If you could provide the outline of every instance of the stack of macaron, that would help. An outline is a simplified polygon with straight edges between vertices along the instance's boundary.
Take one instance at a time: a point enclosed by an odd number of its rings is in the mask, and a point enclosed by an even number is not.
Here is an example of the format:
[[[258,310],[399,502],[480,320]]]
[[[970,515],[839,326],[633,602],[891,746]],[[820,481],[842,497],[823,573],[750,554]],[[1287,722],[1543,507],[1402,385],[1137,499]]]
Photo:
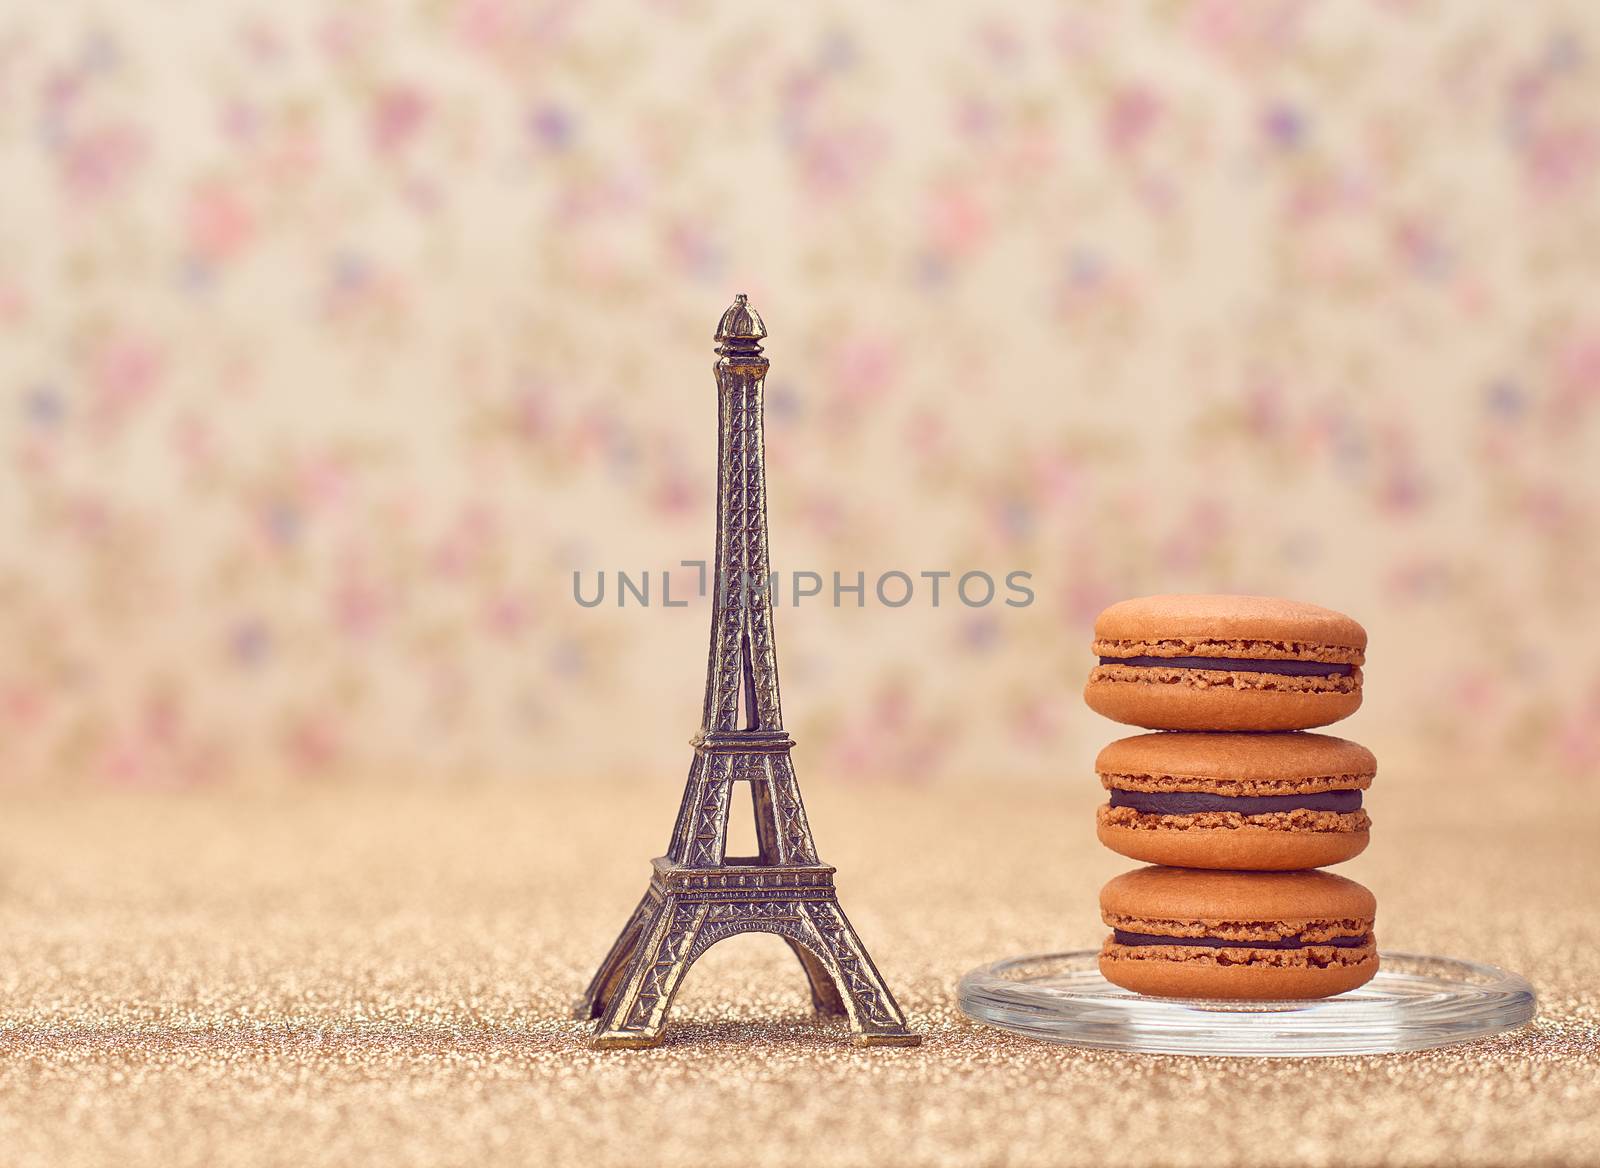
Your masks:
[[[1095,621],[1094,666],[1084,693],[1089,707],[1114,720],[1156,731],[1114,741],[1099,754],[1095,768],[1110,797],[1098,812],[1097,836],[1109,849],[1152,865],[1114,878],[1101,892],[1102,919],[1111,927],[1099,964],[1108,981],[1138,992],[1175,997],[1284,999],[1324,997],[1361,986],[1377,972],[1373,895],[1356,882],[1316,869],[1351,858],[1366,848],[1370,822],[1361,802],[1377,768],[1371,751],[1340,738],[1304,732],[1346,717],[1360,706],[1366,631],[1348,616],[1314,605],[1259,596],[1149,596],[1112,605]]]

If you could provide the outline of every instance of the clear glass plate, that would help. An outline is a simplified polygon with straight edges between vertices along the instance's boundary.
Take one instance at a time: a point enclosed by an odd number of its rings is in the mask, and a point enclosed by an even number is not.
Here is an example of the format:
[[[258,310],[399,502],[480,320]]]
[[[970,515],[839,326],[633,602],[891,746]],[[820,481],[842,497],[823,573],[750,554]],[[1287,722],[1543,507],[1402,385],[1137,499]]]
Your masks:
[[[976,1021],[1033,1038],[1100,1049],[1145,1053],[1268,1057],[1305,1057],[1390,1053],[1439,1047],[1496,1034],[1528,1023],[1535,1015],[1535,992],[1523,978],[1493,966],[1454,959],[1383,952],[1379,972],[1366,986],[1334,997],[1307,1001],[1242,1001],[1156,998],[1139,995],[1106,982],[1097,968],[1098,950],[1013,958],[972,970],[959,983],[960,1010]]]

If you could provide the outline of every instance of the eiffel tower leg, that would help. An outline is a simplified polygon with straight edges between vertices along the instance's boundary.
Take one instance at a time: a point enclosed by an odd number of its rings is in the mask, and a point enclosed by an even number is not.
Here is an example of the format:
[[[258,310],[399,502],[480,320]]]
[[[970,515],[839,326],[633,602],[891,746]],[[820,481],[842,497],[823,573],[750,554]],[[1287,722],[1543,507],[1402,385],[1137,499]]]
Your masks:
[[[785,937],[786,942],[794,953],[804,970],[809,985],[814,1008],[818,1014],[826,1016],[845,1016],[847,1012],[844,1002],[827,967],[805,946]]]
[[[913,1046],[921,1043],[921,1036],[908,1029],[904,1016],[837,902],[827,901],[807,906],[806,913],[818,943],[818,955],[832,980],[854,1033],[853,1043],[862,1046],[893,1045]]]
[[[573,1015],[576,1020],[587,1021],[598,1018],[615,995],[618,985],[630,959],[643,939],[644,928],[656,899],[654,891],[649,890],[632,913],[604,959],[584,994],[574,1005]]]
[[[593,1041],[598,1048],[639,1048],[655,1046],[661,1039],[670,1005],[692,959],[694,943],[710,907],[705,902],[682,902],[669,892],[652,910],[629,960],[618,978],[618,991],[602,1010]]]

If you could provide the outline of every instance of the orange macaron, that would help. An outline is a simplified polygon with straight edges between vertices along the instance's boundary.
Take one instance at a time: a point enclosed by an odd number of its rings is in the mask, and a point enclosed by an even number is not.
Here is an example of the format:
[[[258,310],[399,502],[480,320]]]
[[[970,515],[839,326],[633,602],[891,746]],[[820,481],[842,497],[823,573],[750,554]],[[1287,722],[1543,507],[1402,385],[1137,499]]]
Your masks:
[[[1364,747],[1340,738],[1314,733],[1212,733],[1164,732],[1119,739],[1102,749],[1094,765],[1109,798],[1096,815],[1099,842],[1124,856],[1154,864],[1211,869],[1286,870],[1319,867],[1348,860],[1368,846],[1370,820],[1362,801],[1376,773],[1376,758]]]
[[[1268,597],[1221,595],[1160,595],[1127,600],[1104,609],[1095,622],[1092,650],[1098,659],[1083,693],[1089,706],[1112,720],[1156,730],[1269,731],[1305,729],[1328,724],[1351,714],[1360,706],[1366,631],[1349,616],[1313,604]]]
[[[1098,966],[1107,981],[1136,992],[1165,997],[1282,1000],[1326,997],[1362,986],[1377,973],[1379,961],[1373,930],[1377,903],[1370,890],[1352,881],[1324,871],[1250,872],[1147,867],[1113,878],[1100,892],[1102,919],[1113,930],[1102,948]]]

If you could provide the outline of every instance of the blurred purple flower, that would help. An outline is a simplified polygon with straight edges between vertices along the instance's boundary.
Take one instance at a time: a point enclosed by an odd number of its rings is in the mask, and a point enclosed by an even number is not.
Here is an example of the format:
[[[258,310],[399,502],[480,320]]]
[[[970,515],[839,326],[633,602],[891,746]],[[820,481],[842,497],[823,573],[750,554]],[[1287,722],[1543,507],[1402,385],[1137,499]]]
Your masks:
[[[46,385],[39,385],[30,389],[23,397],[25,414],[32,423],[44,427],[54,427],[64,419],[66,411],[65,404],[60,394],[54,386]]]
[[[252,618],[239,622],[231,632],[229,639],[229,653],[236,663],[245,666],[256,666],[266,659],[271,649],[272,639],[266,627],[257,619]]]
[[[1304,115],[1295,107],[1282,103],[1274,103],[1268,107],[1262,118],[1263,131],[1270,144],[1282,150],[1293,150],[1302,145],[1307,129]]]
[[[536,143],[551,151],[564,151],[571,145],[576,132],[576,125],[572,114],[564,107],[552,104],[541,104],[528,118],[528,132]]]

